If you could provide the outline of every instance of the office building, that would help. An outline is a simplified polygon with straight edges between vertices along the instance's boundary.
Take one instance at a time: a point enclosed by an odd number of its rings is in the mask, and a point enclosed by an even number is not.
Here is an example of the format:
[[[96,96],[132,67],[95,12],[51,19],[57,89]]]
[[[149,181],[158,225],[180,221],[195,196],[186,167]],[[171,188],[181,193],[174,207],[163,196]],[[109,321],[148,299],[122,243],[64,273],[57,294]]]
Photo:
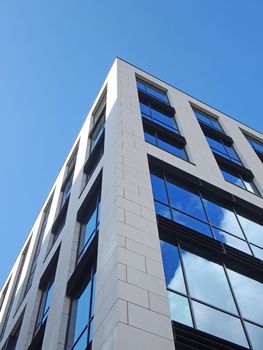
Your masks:
[[[263,138],[262,134],[149,74],[120,59],[116,59],[28,237],[1,291],[0,298],[0,349],[97,350],[251,349],[263,350],[262,260],[263,256]]]

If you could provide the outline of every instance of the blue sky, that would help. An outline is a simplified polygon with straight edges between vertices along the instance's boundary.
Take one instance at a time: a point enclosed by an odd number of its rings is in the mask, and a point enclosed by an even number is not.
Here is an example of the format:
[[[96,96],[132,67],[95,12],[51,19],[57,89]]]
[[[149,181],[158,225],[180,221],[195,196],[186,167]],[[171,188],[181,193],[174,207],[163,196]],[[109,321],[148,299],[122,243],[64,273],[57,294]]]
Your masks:
[[[262,132],[263,58],[263,23],[262,19],[263,5],[262,0],[212,0],[122,1],[118,0],[104,1],[80,1],[59,0],[55,1],[11,0],[0,2],[0,156],[2,167],[0,174],[2,189],[0,199],[0,220],[1,234],[0,257],[0,287],[4,281],[42,205],[98,91],[115,57],[118,56],[151,73]]]

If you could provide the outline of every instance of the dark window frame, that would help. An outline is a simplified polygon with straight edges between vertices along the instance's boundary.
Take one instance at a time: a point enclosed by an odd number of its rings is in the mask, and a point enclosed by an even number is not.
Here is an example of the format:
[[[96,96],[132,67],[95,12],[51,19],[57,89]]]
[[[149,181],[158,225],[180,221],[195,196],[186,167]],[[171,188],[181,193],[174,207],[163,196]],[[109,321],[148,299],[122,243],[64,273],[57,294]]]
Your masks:
[[[218,118],[211,116],[210,113],[206,112],[199,108],[195,106],[191,105],[193,111],[196,117],[196,118],[200,124],[205,126],[216,131],[216,132],[221,134],[225,134],[225,132],[220,123],[218,119]],[[204,120],[198,118],[198,114],[200,114],[204,116],[209,122],[206,123]],[[218,126],[218,128],[215,127],[213,123],[214,121]]]
[[[29,344],[28,350],[37,350],[41,348],[44,337],[46,324],[47,323],[50,306],[45,314],[39,315],[45,308],[48,286],[54,286],[56,276],[56,272],[59,258],[60,249],[61,245],[60,244],[56,251],[53,255],[45,270],[40,279],[39,284],[39,290],[41,291],[41,295],[39,303],[38,308],[37,316],[35,322],[33,334],[33,338],[30,345]],[[51,304],[52,302],[52,296],[51,298]]]
[[[20,305],[31,287],[35,272],[38,260],[38,257],[41,250],[43,238],[46,229],[46,225],[48,221],[51,208],[53,199],[54,192],[53,192],[48,201],[48,203],[43,211],[43,213],[39,231],[37,235],[33,257],[28,275],[26,278],[26,282],[24,291],[22,299],[20,303]]]
[[[252,177],[247,178],[241,173],[240,172],[236,172],[231,169],[219,165],[220,169],[225,180],[236,186],[245,190],[248,192],[258,196],[261,197],[260,193],[256,185],[254,184],[253,179],[250,178]],[[242,185],[243,186],[238,185],[238,184],[231,181],[225,178],[223,171],[224,173],[224,171],[235,177],[236,177],[241,181]],[[246,183],[248,182],[249,183],[253,191],[252,192],[249,188],[248,189]]]
[[[101,159],[103,156],[104,152],[105,134],[105,130],[103,130],[102,134],[101,134],[99,139],[89,156],[84,166],[84,172],[86,175],[86,179],[85,184],[87,184],[94,172]]]
[[[164,234],[162,233],[166,231],[159,230],[160,241],[161,240],[178,247],[179,258],[183,276],[183,280],[185,284],[185,292],[171,289],[167,286],[167,291],[175,294],[180,295],[188,300],[189,309],[193,325],[192,329],[199,331],[196,324],[192,303],[193,301],[233,317],[240,320],[241,322],[244,333],[250,347],[251,349],[251,340],[245,325],[247,322],[263,328],[263,323],[261,324],[242,315],[236,293],[233,287],[227,271],[228,268],[242,275],[256,280],[262,283],[263,281],[262,277],[263,265],[261,267],[261,271],[252,277],[250,272],[246,273],[246,268],[245,270],[231,261],[226,254],[220,254],[215,250],[207,251],[207,247],[201,244],[197,246],[190,244],[182,238],[174,237],[168,233]],[[207,260],[222,266],[225,274],[226,280],[230,288],[231,292],[236,308],[236,313],[234,313],[221,307],[211,304],[206,301],[193,296],[192,295],[188,283],[188,279],[183,260],[181,251],[182,249]],[[203,332],[205,339],[211,335],[209,333]],[[217,338],[221,340],[225,338]]]
[[[145,135],[145,141],[165,151],[186,161],[190,161],[189,160],[187,153],[185,149],[186,142],[185,138],[181,135],[179,134],[175,134],[171,131],[164,128],[157,124],[153,123],[147,119],[143,118],[142,116],[143,122],[144,136],[146,132],[147,133],[153,136],[155,140],[155,143],[152,142],[146,139],[148,138]],[[183,152],[184,156],[185,157],[182,157],[178,155],[167,149],[160,144],[160,141],[164,141],[172,146],[177,148]]]
[[[254,247],[262,250],[263,248],[248,239],[244,230],[238,219],[237,215],[242,215],[246,218],[262,225],[263,209],[256,206],[238,197],[216,187],[198,178],[168,164],[152,156],[148,155],[151,172],[162,174],[160,178],[166,178],[165,173],[172,179],[175,178],[174,173],[176,176],[175,183],[186,186],[187,190],[198,194],[203,204],[203,194],[218,205],[231,210],[234,214],[243,234],[242,238],[237,235],[235,235],[231,232],[226,232],[226,233],[247,244],[251,255],[246,253],[241,250],[239,251],[241,252],[249,257],[257,259],[252,248]],[[182,213],[198,221],[202,222],[210,227],[211,236],[210,238],[217,242],[220,242],[213,233],[213,229],[217,229],[216,225],[211,223],[207,211],[204,206],[204,211],[206,215],[207,221],[203,221],[202,219],[195,217],[188,213]],[[163,203],[156,199],[155,202],[159,202],[167,207],[171,212],[172,208],[171,203]],[[221,243],[233,249],[238,249],[232,246],[229,246],[225,243]],[[173,216],[171,215],[169,221],[175,222],[177,221],[172,221]],[[204,236],[204,233],[200,232],[199,235]],[[173,210],[180,211],[177,207]]]
[[[146,81],[142,78],[138,76],[136,76],[136,85],[138,90],[143,93],[159,101],[168,105],[170,105],[170,103],[167,94],[167,89],[164,89],[156,86],[152,83],[150,83]],[[158,92],[159,92],[159,94],[164,96],[164,98],[163,99],[159,98],[153,94],[152,94],[148,91],[147,87]],[[142,89],[139,85],[139,84],[144,85],[144,89]]]
[[[262,142],[254,138],[252,137],[254,136],[248,136],[250,135],[245,134],[245,136],[247,140],[257,155],[261,161],[262,163],[263,161],[263,150],[262,152],[257,149],[257,147],[255,147],[254,143],[257,144],[259,144],[263,149],[263,140]]]
[[[94,290],[94,276],[96,275],[97,265],[98,236],[97,234],[87,249],[84,254],[78,262],[74,271],[69,279],[67,284],[66,295],[71,299],[67,329],[66,340],[67,348],[73,349],[81,337],[88,328],[88,340],[90,337],[90,332],[91,324],[94,318],[94,314],[91,314],[92,309],[91,306],[93,302]],[[90,313],[88,323],[83,329],[73,344],[74,338],[73,339],[74,334],[73,329],[75,322],[76,318],[76,314],[72,315],[72,313],[78,311],[74,310],[74,304],[82,294],[90,281],[91,281],[91,288],[90,303],[89,307]],[[91,349],[92,343],[92,338],[87,344],[87,350]]]

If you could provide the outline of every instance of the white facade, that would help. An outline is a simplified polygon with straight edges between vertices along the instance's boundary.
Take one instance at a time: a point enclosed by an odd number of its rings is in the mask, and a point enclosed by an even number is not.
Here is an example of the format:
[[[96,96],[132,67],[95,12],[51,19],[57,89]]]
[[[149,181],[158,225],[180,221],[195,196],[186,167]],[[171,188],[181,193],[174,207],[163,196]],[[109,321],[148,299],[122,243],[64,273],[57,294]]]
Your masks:
[[[120,350],[175,349],[169,310],[157,222],[154,206],[147,155],[151,155],[263,209],[263,202],[262,198],[225,180],[209,147],[191,106],[197,107],[218,119],[226,134],[231,136],[234,141],[235,148],[245,167],[251,170],[254,176],[254,182],[260,194],[263,195],[263,164],[243,134],[243,132],[263,142],[263,135],[224,114],[125,62],[120,59],[116,59],[64,165],[56,180],[43,209],[53,195],[50,211],[31,287],[25,297],[23,296],[35,251],[37,239],[43,218],[43,210],[39,215],[1,291],[0,333],[4,326],[4,332],[0,344],[1,350],[23,315],[16,349],[27,350],[32,341],[41,295],[39,284],[41,278],[60,245],[60,249],[55,276],[53,293],[44,334],[42,349],[66,349],[67,336],[70,310],[70,298],[66,295],[67,283],[75,269],[80,227],[77,217],[77,213],[102,168],[101,207],[97,261],[97,277],[95,297],[94,330],[92,350]],[[189,158],[188,162],[144,141],[145,140],[136,84],[136,76],[166,90],[170,103],[176,110],[175,118],[181,134],[187,141],[185,148]],[[90,140],[89,136],[94,109],[105,90],[107,91],[104,153],[90,179],[85,186],[85,175],[83,169],[89,155]],[[59,212],[59,204],[61,200],[61,186],[64,180],[68,161],[78,146],[77,156],[65,225],[51,248],[52,226]],[[21,257],[26,248],[27,254],[21,271]],[[12,295],[13,295],[12,308],[8,311]]]

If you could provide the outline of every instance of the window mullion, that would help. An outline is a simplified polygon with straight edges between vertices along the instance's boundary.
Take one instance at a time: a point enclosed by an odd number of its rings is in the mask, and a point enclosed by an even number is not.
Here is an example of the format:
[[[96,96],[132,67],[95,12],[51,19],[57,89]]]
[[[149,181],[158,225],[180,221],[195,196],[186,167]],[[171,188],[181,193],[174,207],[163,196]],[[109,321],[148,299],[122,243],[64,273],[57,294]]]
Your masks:
[[[201,191],[198,191],[198,194],[201,200],[202,205],[207,219],[207,222],[210,228],[212,235],[212,236],[216,241],[216,238],[214,234],[213,227],[213,225],[211,223],[210,218],[206,209],[203,198]]]
[[[250,348],[253,349],[245,324],[237,299],[235,295],[234,290],[231,283],[230,279],[228,275],[226,266],[225,265],[224,261],[222,262],[222,266],[224,270],[231,292],[232,296],[233,296],[234,302],[236,306],[239,317],[240,320],[246,337]]]
[[[181,247],[179,242],[178,245],[178,251],[181,264],[183,276],[185,284],[186,291],[189,304],[189,306],[193,323],[194,328],[198,329],[197,328],[197,326],[196,322],[193,308],[192,304],[192,300],[188,283],[185,269],[183,261],[181,251]]]

